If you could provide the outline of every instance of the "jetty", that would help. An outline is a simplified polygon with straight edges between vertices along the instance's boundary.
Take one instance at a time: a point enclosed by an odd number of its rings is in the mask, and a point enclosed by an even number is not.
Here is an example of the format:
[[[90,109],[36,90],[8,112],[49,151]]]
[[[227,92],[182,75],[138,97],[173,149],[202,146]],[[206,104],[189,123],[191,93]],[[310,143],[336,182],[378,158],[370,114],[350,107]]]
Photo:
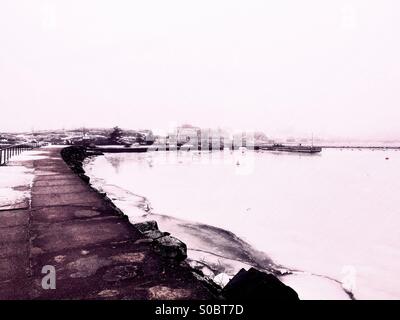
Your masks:
[[[214,297],[205,283],[197,277],[183,259],[171,259],[160,254],[160,250],[155,250],[156,240],[148,237],[142,230],[129,222],[127,218],[110,205],[105,196],[95,191],[66,164],[60,154],[63,147],[45,147],[37,149],[43,157],[27,161],[24,165],[34,169],[34,179],[31,188],[31,201],[24,206],[13,210],[0,210],[0,299],[142,299],[150,300],[181,299],[210,299]],[[55,282],[48,285],[49,276],[53,270],[55,274]]]

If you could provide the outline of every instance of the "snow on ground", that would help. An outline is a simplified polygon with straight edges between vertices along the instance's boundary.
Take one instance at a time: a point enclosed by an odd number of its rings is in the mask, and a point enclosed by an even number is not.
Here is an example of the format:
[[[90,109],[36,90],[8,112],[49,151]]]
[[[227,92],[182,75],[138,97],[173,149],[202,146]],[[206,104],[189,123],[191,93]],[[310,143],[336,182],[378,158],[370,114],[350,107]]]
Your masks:
[[[12,157],[10,162],[5,166],[0,166],[0,210],[26,208],[29,206],[31,185],[34,177],[34,170],[31,161],[46,158],[46,152],[36,150],[34,151],[26,151],[19,155]]]
[[[26,151],[20,154],[21,155],[13,156],[11,160],[7,166],[10,166],[21,165],[20,161],[21,162],[27,161],[44,159],[48,158],[47,153],[46,151],[40,150],[29,150],[31,151]]]
[[[0,209],[3,210],[8,209],[25,208],[29,205],[30,193],[30,186],[32,182],[34,169],[29,168],[22,166],[2,166],[0,169]]]

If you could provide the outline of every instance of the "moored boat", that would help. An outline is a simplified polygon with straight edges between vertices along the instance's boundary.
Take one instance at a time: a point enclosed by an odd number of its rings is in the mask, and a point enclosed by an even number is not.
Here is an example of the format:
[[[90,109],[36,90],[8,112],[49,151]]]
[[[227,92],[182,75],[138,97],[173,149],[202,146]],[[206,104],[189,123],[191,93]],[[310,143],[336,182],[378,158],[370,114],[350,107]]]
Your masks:
[[[301,145],[295,146],[291,146],[280,144],[274,144],[270,146],[265,146],[261,148],[262,150],[271,151],[289,152],[296,153],[301,153],[314,154],[319,153],[323,150],[322,149],[321,147],[311,146],[305,146]]]

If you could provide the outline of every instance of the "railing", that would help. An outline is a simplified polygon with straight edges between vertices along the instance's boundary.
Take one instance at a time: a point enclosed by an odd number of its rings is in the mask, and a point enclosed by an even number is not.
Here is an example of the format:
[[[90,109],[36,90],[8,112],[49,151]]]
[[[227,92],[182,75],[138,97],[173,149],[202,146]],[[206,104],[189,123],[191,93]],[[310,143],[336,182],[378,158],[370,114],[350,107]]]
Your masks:
[[[6,165],[12,156],[18,155],[25,151],[33,149],[39,147],[39,143],[30,143],[26,144],[22,144],[6,146],[2,147],[0,145],[0,166],[5,165]]]

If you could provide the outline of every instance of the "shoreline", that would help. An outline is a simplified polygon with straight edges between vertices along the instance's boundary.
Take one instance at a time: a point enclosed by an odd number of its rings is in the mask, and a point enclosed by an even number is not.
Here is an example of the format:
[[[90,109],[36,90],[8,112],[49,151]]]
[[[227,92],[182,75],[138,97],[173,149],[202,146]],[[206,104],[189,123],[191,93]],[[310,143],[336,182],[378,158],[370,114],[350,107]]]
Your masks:
[[[86,173],[83,167],[85,159],[94,156],[104,155],[103,153],[82,147],[71,147],[76,150],[71,153],[66,154],[67,147],[62,150],[64,160],[77,175],[93,190],[103,197],[103,199],[111,205],[117,213],[123,215],[129,222],[129,216],[124,212],[125,210],[118,207],[109,196],[108,194],[97,189],[90,183],[91,179]],[[265,289],[267,294],[272,294],[272,299],[276,295],[278,299],[298,300],[298,294],[290,287],[279,280],[278,276],[283,274],[288,271],[281,272],[277,269],[262,267],[260,265],[248,264],[249,272],[252,272],[254,266],[264,270],[260,274],[260,280],[265,282],[264,276],[272,281]],[[202,283],[219,299],[226,299],[225,295],[229,293],[223,288],[229,282],[230,287],[228,291],[232,290],[230,280],[237,277],[242,272],[247,273],[243,267],[238,269],[236,274],[223,284],[215,281],[202,272],[201,268],[196,268],[185,255],[184,259],[188,269],[194,274],[197,279]],[[146,231],[144,235],[149,237],[151,241],[158,240],[160,236],[170,236],[170,232],[160,232],[158,228],[158,221],[150,220],[143,220],[137,219],[134,221],[130,221],[131,225],[139,230],[143,227]],[[217,229],[223,233],[232,235],[245,245],[251,247],[229,231],[209,226],[206,227]],[[246,285],[253,286],[256,291],[257,283],[253,280],[245,280]],[[155,229],[150,227],[151,231],[147,230],[149,225],[155,225]],[[254,299],[262,299],[258,294]],[[207,266],[210,270],[213,266]],[[144,207],[140,210],[147,210]],[[146,203],[141,203],[142,207]],[[182,242],[186,249],[186,244]],[[228,300],[233,298],[231,295]],[[271,264],[271,260],[267,260]],[[192,250],[189,247],[188,251]]]
[[[164,224],[163,228],[176,235],[185,242],[189,244],[188,251],[188,259],[191,263],[192,267],[199,270],[206,269],[210,270],[214,275],[210,278],[214,278],[216,274],[215,269],[219,269],[220,273],[226,274],[223,269],[223,264],[226,263],[229,269],[233,263],[250,267],[254,267],[277,276],[280,280],[284,282],[287,276],[310,277],[323,280],[329,287],[340,286],[336,289],[343,292],[348,299],[355,300],[354,295],[343,287],[340,281],[323,275],[315,274],[288,268],[275,263],[269,258],[265,252],[259,251],[255,248],[241,239],[230,231],[210,225],[187,220],[183,220],[166,214],[151,211],[151,207],[149,202],[145,197],[111,184],[102,187],[106,182],[92,175],[91,179],[98,182],[98,186],[94,188],[100,192],[106,192],[113,200],[117,206],[129,215],[129,210],[134,210],[131,223],[139,221],[155,220],[162,225]],[[202,233],[208,233],[212,229],[212,235],[205,240],[209,243],[217,238],[222,238],[234,245],[232,250],[235,251],[234,247],[243,248],[243,243],[246,248],[243,254],[238,253],[231,255],[231,250],[224,250],[223,245],[217,241],[214,247],[222,248],[222,252],[229,253],[227,257],[224,253],[220,256],[214,252],[210,252],[208,248],[204,250],[198,250],[190,245],[194,243],[197,246]],[[211,263],[193,257],[193,253],[201,253],[210,256]],[[257,257],[260,253],[265,258],[264,262],[260,263]],[[203,276],[209,276],[210,272],[203,272]],[[143,212],[137,212],[131,207],[135,207]],[[211,262],[218,259],[218,265]],[[219,259],[226,260],[220,263]],[[140,201],[134,200],[140,198]],[[235,275],[231,273],[230,277]],[[332,285],[328,284],[332,281]]]

